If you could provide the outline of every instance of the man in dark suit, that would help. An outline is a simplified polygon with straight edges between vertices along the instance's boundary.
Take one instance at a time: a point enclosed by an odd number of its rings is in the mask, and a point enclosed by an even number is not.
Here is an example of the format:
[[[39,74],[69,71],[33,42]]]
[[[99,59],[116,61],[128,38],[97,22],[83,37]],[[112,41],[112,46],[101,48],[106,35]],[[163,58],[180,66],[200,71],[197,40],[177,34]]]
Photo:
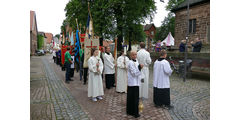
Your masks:
[[[193,47],[193,52],[200,52],[201,51],[202,43],[201,41],[197,36],[196,41],[194,44],[193,41],[191,43]]]

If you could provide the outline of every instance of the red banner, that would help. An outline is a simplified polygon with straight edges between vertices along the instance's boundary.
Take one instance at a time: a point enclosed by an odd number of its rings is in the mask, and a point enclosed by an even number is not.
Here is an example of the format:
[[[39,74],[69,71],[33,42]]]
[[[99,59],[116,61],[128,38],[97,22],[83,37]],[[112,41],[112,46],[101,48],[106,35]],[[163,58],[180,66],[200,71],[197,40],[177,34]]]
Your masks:
[[[67,47],[70,47],[70,54],[72,54],[72,50],[73,46],[62,45],[61,52],[61,61],[62,65],[64,65],[65,59],[65,54],[67,50]]]
[[[85,35],[86,34],[80,34],[81,38],[80,36],[80,42],[83,43],[84,43]]]

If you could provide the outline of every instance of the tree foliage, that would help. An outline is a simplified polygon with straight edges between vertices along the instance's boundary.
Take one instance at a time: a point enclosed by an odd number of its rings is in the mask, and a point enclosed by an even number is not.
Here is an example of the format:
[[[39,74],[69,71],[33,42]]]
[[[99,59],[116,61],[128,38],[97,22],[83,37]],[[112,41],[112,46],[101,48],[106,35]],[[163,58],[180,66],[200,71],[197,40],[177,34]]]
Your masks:
[[[186,0],[169,0],[167,6],[165,7],[167,11],[170,11],[171,10]]]
[[[44,44],[44,36],[41,35],[37,35],[37,43],[38,49],[42,49],[42,48]]]
[[[60,34],[56,34],[55,37],[57,37],[59,39],[60,38]]]
[[[144,36],[142,26],[141,28],[141,23],[144,23],[145,19],[152,19],[154,14],[156,10],[156,8],[154,0],[95,0],[92,2],[90,2],[90,9],[93,20],[94,34],[100,37],[113,39],[117,36],[118,38],[118,46],[122,47],[121,46],[122,38],[123,36],[129,39],[129,41],[134,41],[139,40],[141,41]],[[61,26],[62,31],[65,31],[64,26],[68,24],[75,30],[76,30],[76,23],[75,19],[77,18],[78,19],[78,23],[80,23],[84,26],[86,26],[87,19],[88,15],[88,4],[87,0],[70,0],[67,4],[65,8],[66,14],[66,18],[63,22],[62,28]],[[133,36],[133,34],[139,34],[141,38],[138,38]],[[80,30],[83,30],[83,26],[82,29]]]
[[[175,33],[175,17],[174,13],[171,12],[170,10],[171,10],[175,7],[182,3],[185,0],[169,0],[169,1],[166,7],[165,7],[168,12],[169,10],[168,16],[166,16],[162,22],[162,24],[156,31],[156,35],[155,33],[154,40],[156,41],[161,40],[161,41],[165,39],[169,32],[171,32],[173,37],[174,37]]]
[[[163,22],[162,20],[162,25],[158,28],[156,29],[156,33],[154,37],[155,42],[156,41],[161,40],[161,41],[165,39],[169,32],[173,33],[172,34],[173,37],[175,34],[175,17],[173,13],[168,13],[168,16],[164,18]]]

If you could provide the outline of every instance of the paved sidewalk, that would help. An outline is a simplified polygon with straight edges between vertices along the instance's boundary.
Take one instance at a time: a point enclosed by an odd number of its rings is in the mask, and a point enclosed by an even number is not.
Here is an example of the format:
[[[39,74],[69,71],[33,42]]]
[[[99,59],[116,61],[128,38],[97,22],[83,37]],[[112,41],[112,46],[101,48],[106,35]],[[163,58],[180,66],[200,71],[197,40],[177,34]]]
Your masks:
[[[55,113],[54,112],[53,105],[50,98],[50,95],[47,83],[47,79],[45,75],[43,65],[41,61],[41,58],[36,56],[32,56],[31,58],[30,67],[30,107],[30,119],[33,120],[44,120],[42,119],[49,120],[56,119]]]
[[[159,108],[154,107],[152,94],[153,96],[152,81],[152,75],[150,75],[149,88],[149,99],[144,101],[144,108],[139,119],[141,120],[145,119],[158,120],[191,120],[197,119],[202,120],[202,119],[206,120],[210,119],[210,85],[209,81],[204,81],[193,79],[188,79],[185,83],[180,78],[173,76],[171,78],[171,102],[175,107],[171,110],[167,110]],[[70,90],[70,91],[75,98],[78,103],[79,103],[89,116],[89,118],[94,120],[103,119],[117,119],[115,120],[121,119],[125,120],[126,119],[135,119],[134,117],[126,115],[126,94],[120,94],[115,92],[115,88],[109,90],[105,88],[105,81],[103,81],[104,87],[104,99],[97,102],[92,102],[87,96],[87,85],[83,85],[83,81],[80,81],[79,74],[75,71],[73,79],[75,80],[69,83],[71,84],[65,84]],[[52,66],[56,72],[59,77],[64,80],[65,75],[65,71],[61,71],[61,68],[55,64],[50,60]],[[153,72],[150,70],[150,74]]]
[[[70,82],[70,84],[65,84],[65,71],[62,71],[60,66],[56,65],[53,60],[50,54],[45,56],[37,57],[31,57],[31,92],[31,119],[35,120],[42,119],[46,120],[57,119],[65,120],[72,119],[108,120],[118,120],[135,119],[135,118],[126,114],[126,94],[122,94],[115,92],[115,88],[109,90],[105,89],[105,81],[103,81],[104,89],[104,99],[96,102],[92,102],[92,100],[87,97],[87,85],[83,85],[83,81],[80,82],[79,73],[75,71],[73,79],[75,80]],[[152,76],[152,71],[150,68],[149,94],[149,98],[143,102],[144,106],[143,112],[139,114],[141,115],[139,120],[206,120],[210,119],[210,82],[201,80],[191,79],[187,79],[186,83],[179,78],[175,76],[170,76],[171,84],[171,102],[174,107],[173,109],[169,110],[154,107],[153,101]]]
[[[35,57],[31,58],[31,68],[35,66],[36,66],[35,70],[37,70],[43,74],[40,75],[44,76],[44,80],[43,78],[38,78],[32,74],[31,75],[31,80],[38,80],[41,82],[33,82],[36,84],[31,84],[31,119],[40,119],[49,120],[53,119],[64,120],[86,120],[89,118],[88,117],[73,97],[67,88],[65,87],[63,82],[56,76],[55,72],[50,66],[45,56],[41,57]],[[31,73],[34,73],[34,69],[31,69]],[[41,104],[36,105],[36,101]],[[34,58],[36,61],[38,62],[34,62]],[[36,77],[38,79],[33,79]],[[44,94],[42,96],[42,93],[46,93]],[[41,96],[39,97],[34,97],[36,96]],[[44,108],[40,110],[39,108]]]

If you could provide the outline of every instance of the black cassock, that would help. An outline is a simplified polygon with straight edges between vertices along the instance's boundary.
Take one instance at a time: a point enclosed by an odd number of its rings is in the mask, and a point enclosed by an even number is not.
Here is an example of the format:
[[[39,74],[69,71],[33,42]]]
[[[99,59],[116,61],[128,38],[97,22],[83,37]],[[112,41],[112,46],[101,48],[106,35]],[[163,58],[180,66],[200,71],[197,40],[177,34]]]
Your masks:
[[[154,92],[153,99],[155,105],[160,106],[164,105],[169,106],[170,104],[170,88],[160,88],[154,87],[154,91],[152,92]]]
[[[105,74],[105,78],[106,88],[109,89],[112,87],[114,87],[115,79],[115,74]]]
[[[139,102],[139,86],[128,86],[127,93],[127,114],[135,116],[138,116],[139,114],[139,108],[138,110]]]

